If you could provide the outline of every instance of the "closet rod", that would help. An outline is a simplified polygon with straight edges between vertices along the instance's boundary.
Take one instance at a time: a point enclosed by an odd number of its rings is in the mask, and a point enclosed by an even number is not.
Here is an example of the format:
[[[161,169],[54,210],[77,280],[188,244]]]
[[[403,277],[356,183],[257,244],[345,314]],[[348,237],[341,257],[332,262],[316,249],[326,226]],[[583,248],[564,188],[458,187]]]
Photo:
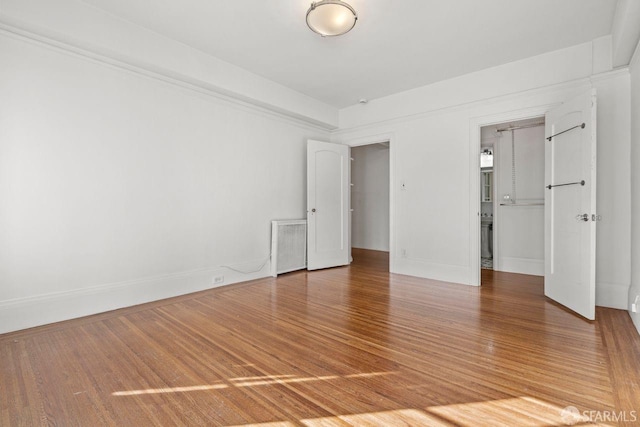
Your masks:
[[[497,132],[501,132],[514,130],[533,127],[542,126],[546,123],[543,122],[538,122],[540,123],[535,123],[518,126],[513,126],[496,130]]]

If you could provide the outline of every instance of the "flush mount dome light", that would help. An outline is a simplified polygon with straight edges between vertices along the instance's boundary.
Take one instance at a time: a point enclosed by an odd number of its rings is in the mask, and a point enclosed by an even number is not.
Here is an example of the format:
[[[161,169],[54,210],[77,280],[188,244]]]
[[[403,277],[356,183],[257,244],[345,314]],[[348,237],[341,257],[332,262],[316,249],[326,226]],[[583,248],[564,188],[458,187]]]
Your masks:
[[[357,14],[353,7],[341,0],[323,0],[318,2],[313,2],[307,12],[306,21],[310,29],[324,37],[338,36],[347,33],[355,26],[357,19]]]

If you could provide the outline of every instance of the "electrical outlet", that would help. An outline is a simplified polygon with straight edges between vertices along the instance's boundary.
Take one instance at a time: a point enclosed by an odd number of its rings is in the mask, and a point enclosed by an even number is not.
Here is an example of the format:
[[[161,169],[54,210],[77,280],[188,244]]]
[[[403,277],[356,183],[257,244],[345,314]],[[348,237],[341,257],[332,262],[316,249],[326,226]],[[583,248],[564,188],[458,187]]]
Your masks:
[[[224,282],[224,276],[217,276],[213,277],[213,284],[220,284]]]
[[[401,251],[401,256],[402,258],[406,258],[407,257],[407,253],[406,249],[402,248]]]

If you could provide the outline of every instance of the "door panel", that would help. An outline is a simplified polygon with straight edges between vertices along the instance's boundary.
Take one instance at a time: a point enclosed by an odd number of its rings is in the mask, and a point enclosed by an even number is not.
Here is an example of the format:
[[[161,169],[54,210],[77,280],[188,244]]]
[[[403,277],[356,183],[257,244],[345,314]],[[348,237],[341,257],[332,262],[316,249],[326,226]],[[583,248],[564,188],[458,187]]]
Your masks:
[[[550,136],[562,133],[550,139],[545,140],[545,183],[553,187],[545,189],[545,295],[588,319],[595,319],[595,232],[596,224],[591,215],[596,213],[596,95],[594,90],[577,97],[546,114],[546,135]],[[581,218],[586,213],[587,222]]]
[[[308,266],[309,270],[345,265],[349,263],[349,171],[350,163],[349,146],[309,140],[307,146],[307,210],[308,232]]]

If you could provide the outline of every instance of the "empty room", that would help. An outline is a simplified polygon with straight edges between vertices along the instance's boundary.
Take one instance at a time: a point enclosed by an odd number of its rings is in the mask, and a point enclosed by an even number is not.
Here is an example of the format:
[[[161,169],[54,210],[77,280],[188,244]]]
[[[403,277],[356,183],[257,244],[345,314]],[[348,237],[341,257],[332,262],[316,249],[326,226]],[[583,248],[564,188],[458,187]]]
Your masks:
[[[58,425],[63,426],[324,426],[328,425],[495,426],[640,425],[640,0],[404,0],[400,1],[0,0],[0,426]]]

